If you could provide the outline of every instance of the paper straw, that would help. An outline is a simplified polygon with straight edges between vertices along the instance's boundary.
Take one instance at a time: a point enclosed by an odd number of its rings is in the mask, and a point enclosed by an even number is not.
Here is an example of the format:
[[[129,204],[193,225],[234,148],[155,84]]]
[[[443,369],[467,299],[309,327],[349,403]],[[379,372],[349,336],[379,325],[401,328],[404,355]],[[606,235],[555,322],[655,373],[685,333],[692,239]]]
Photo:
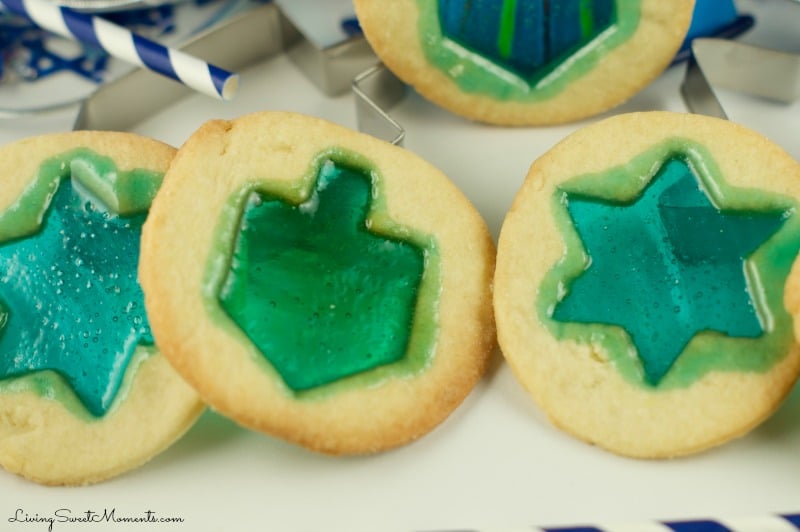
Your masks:
[[[548,527],[525,529],[531,532],[795,532],[800,531],[800,514],[785,514],[783,515],[766,515],[753,517],[697,519],[693,520],[658,521],[616,525],[595,525],[564,527]]]
[[[180,51],[168,48],[97,16],[75,11],[66,7],[56,5],[46,0],[0,0],[0,4],[4,5],[9,11],[27,18],[40,27],[62,36],[100,47],[113,57],[121,59],[133,64],[159,73],[182,83],[189,87],[217,98],[228,100],[234,96],[238,87],[238,76],[216,67]]]

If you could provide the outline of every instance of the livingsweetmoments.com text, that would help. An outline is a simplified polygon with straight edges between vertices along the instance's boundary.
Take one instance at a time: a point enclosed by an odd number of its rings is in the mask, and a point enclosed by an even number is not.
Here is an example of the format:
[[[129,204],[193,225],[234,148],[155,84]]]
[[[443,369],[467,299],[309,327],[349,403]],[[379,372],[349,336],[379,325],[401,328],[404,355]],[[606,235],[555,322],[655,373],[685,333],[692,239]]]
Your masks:
[[[123,515],[114,508],[99,510],[87,510],[78,512],[65,508],[58,509],[50,514],[30,513],[18,507],[13,516],[8,518],[8,522],[14,524],[40,524],[45,525],[48,532],[53,532],[56,523],[74,524],[109,523],[132,524],[161,524],[170,523],[179,524],[184,522],[183,517],[162,516],[153,511],[148,510],[136,515]]]

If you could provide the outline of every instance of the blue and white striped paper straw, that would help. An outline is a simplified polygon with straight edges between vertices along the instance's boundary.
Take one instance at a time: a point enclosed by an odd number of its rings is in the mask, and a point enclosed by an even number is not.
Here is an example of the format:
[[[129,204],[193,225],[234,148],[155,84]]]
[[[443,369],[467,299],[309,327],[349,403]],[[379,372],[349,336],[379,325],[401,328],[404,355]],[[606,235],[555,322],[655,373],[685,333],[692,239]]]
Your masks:
[[[609,524],[574,526],[499,528],[473,528],[442,531],[438,530],[435,532],[796,532],[800,531],[800,514],[776,514],[751,517],[694,519],[690,520],[670,520],[643,522],[624,524]]]
[[[226,100],[232,99],[238,89],[238,76],[178,50],[171,49],[136,34],[103,18],[56,5],[46,0],[0,0],[0,3],[12,12],[30,19],[36,25],[59,35],[97,46],[104,50],[110,55],[169,77],[205,94]]]
[[[777,514],[751,517],[725,518],[713,518],[689,520],[655,521],[630,524],[612,525],[596,525],[561,527],[535,527],[527,530],[531,532],[796,532],[800,531],[800,514]]]

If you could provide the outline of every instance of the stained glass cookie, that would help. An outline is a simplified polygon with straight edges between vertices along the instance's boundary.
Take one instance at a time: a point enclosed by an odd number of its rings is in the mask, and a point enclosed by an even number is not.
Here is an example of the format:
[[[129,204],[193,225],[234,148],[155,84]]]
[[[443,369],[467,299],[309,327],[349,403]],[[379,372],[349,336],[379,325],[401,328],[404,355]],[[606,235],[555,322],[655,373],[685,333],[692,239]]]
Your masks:
[[[142,222],[175,150],[164,144],[129,134],[102,132],[78,132],[34,137],[0,148],[0,165],[5,171],[0,199],[0,463],[5,469],[44,484],[83,484],[103,480],[134,468],[167,447],[188,429],[204,407],[196,394],[175,372],[153,344],[136,272]]]
[[[386,66],[426,98],[454,113],[479,121],[504,125],[537,125],[567,122],[598,114],[625,101],[653,80],[666,68],[681,45],[691,21],[694,0],[425,0],[355,0],[356,12],[367,39]]]
[[[329,454],[359,454],[384,450],[416,439],[440,423],[458,406],[482,376],[495,341],[490,289],[495,249],[484,222],[472,205],[443,174],[408,151],[318,119],[289,113],[258,113],[229,121],[211,121],[199,129],[178,152],[143,232],[141,277],[155,337],[175,366],[211,406],[243,425]]]
[[[500,347],[518,379],[555,424],[582,439],[621,454],[638,457],[669,457],[698,452],[744,434],[772,414],[792,387],[800,370],[800,354],[783,301],[784,284],[800,245],[800,166],[787,153],[760,135],[734,123],[695,115],[658,112],[615,116],[577,131],[534,163],[501,229],[495,281],[495,307]]]

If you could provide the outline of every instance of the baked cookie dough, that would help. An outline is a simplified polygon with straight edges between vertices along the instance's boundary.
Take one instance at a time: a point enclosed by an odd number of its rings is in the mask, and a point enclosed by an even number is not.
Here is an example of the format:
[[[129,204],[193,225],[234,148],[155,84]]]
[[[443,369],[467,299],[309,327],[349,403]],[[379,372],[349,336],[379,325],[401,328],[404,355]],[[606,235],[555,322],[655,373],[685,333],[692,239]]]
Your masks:
[[[170,445],[191,426],[203,407],[197,395],[175,372],[153,344],[136,274],[141,224],[175,150],[159,142],[129,134],[105,132],[76,132],[33,137],[0,148],[0,167],[4,169],[3,187],[0,191],[0,466],[39,483],[76,485],[101,481],[136,467]]]
[[[440,172],[410,152],[319,119],[292,113],[262,113],[204,124],[179,150],[151,211],[143,233],[140,274],[155,338],[172,363],[212,407],[243,425],[331,455],[371,453],[404,444],[430,431],[456,408],[482,376],[495,343],[491,296],[495,246],[480,215],[458,189]]]
[[[701,451],[747,433],[775,410],[799,376],[800,356],[783,299],[785,281],[800,246],[800,166],[787,153],[760,135],[734,123],[696,115],[656,112],[616,116],[584,128],[565,139],[533,164],[503,224],[499,240],[494,300],[500,345],[517,378],[556,425],[586,441],[623,455],[638,457],[672,457]]]
[[[690,24],[694,0],[599,0],[590,2],[569,0],[355,0],[356,12],[366,38],[387,67],[426,98],[452,112],[474,120],[501,125],[541,125],[567,122],[598,114],[625,101],[657,77],[669,64],[681,45]]]

